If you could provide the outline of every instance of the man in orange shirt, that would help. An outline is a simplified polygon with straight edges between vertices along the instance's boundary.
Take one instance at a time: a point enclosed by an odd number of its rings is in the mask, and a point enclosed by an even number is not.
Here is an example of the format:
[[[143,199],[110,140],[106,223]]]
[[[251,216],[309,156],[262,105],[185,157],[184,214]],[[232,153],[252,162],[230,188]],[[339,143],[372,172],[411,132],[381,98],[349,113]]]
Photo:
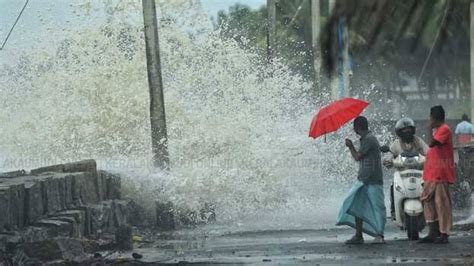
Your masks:
[[[420,243],[436,243],[443,244],[448,243],[448,234],[452,227],[452,210],[449,189],[449,184],[455,183],[455,174],[452,133],[449,127],[445,122],[445,112],[442,106],[431,107],[429,129],[432,133],[423,173],[424,185],[423,191],[421,198],[424,208],[424,216],[430,230],[428,235],[424,238],[420,240]]]

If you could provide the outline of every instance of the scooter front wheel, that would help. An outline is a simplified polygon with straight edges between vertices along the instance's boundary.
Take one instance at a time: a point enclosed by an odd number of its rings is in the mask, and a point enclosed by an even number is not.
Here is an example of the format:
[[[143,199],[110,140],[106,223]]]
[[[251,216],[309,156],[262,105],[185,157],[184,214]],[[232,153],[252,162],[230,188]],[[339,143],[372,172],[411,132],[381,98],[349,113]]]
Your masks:
[[[405,227],[407,231],[407,236],[409,240],[418,240],[419,238],[420,219],[424,218],[421,216],[423,215],[411,216],[405,213]]]

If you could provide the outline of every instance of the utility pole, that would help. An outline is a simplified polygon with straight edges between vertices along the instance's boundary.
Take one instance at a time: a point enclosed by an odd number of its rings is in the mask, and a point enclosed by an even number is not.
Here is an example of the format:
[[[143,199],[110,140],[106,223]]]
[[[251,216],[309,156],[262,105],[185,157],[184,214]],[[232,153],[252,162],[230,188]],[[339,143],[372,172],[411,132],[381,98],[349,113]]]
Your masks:
[[[335,100],[339,98],[339,84],[338,86],[339,78],[339,60],[338,56],[340,50],[336,48],[337,52],[335,53],[337,56],[333,59],[335,64],[334,69],[334,73],[330,73],[330,81],[331,99]],[[337,34],[338,30],[338,23],[337,21],[335,25],[330,29],[330,33],[328,34],[332,34],[333,43],[331,43],[331,45],[338,46],[338,38]],[[336,4],[336,0],[328,0],[328,6],[329,10],[328,14],[328,18],[332,18],[334,10]]]
[[[351,66],[349,50],[350,46],[349,35],[349,31],[347,17],[339,12],[337,12],[336,22],[333,29],[331,29],[331,34],[333,34],[334,40],[333,44],[336,48],[337,52],[336,51],[335,66],[335,73],[332,73],[330,83],[332,99],[338,99],[349,96],[350,92]],[[329,0],[329,13],[333,16],[334,9],[336,5],[336,0]]]
[[[343,45],[342,54],[342,87],[339,95],[341,98],[350,96],[350,94],[351,72],[351,66],[349,50],[350,49],[349,28],[347,18],[346,16],[342,18],[342,41]]]
[[[160,60],[158,28],[156,11],[155,0],[142,0],[145,35],[147,66],[149,88],[150,100],[150,110],[151,136],[154,165],[164,170],[169,170],[168,138],[167,135],[165,110],[163,93],[163,89]]]
[[[471,119],[474,118],[474,0],[471,0],[470,3],[470,82],[471,90],[470,97]]]
[[[313,56],[314,78],[314,93],[318,93],[321,88],[321,51],[319,39],[320,35],[320,0],[311,0],[311,16],[312,38],[312,48]]]
[[[268,62],[271,62],[275,55],[275,50],[276,46],[275,45],[276,23],[276,4],[277,0],[267,0],[267,58]]]

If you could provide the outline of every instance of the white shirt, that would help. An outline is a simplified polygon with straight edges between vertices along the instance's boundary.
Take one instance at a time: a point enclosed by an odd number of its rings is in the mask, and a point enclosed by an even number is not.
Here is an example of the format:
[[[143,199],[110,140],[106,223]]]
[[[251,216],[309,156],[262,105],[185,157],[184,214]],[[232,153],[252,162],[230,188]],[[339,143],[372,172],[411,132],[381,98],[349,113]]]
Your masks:
[[[455,134],[474,134],[474,126],[470,123],[467,121],[463,121],[457,125],[455,132]]]

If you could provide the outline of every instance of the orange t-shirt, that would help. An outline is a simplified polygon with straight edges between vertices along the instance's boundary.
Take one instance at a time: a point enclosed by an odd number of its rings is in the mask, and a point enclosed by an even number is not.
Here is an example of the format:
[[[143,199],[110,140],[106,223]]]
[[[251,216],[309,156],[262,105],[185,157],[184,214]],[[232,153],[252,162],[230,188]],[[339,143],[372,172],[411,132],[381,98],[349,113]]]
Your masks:
[[[428,149],[423,175],[423,180],[431,182],[447,182],[451,184],[455,182],[455,170],[453,149],[452,132],[447,124],[443,124],[433,132],[433,139],[441,144]]]

